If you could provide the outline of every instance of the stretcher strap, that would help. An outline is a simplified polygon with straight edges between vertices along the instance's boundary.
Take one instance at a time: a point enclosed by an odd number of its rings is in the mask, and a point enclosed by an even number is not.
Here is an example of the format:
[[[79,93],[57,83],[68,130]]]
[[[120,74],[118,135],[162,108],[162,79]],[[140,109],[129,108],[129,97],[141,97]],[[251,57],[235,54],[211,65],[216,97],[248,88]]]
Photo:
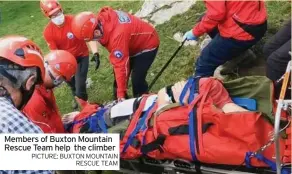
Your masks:
[[[192,76],[191,78],[189,78],[183,89],[181,94],[179,98],[179,101],[181,105],[185,105],[183,103],[183,100],[187,92],[190,88],[193,83],[194,79]]]
[[[158,135],[157,139],[156,139],[153,141],[149,143],[142,146],[141,147],[141,152],[146,155],[147,154],[150,152],[151,152],[158,149],[160,152],[164,152],[163,151],[161,147],[164,144],[166,137],[165,135]]]
[[[268,159],[261,154],[259,153],[254,154],[253,152],[247,152],[245,158],[245,163],[248,168],[252,168],[253,166],[251,165],[251,161],[250,161],[252,157],[254,157],[260,161],[264,162],[266,164],[274,171],[276,171],[277,170],[276,163]],[[281,173],[282,174],[291,174],[291,169],[287,168],[282,168]]]
[[[108,133],[106,124],[103,116],[106,110],[107,109],[100,109],[95,115],[89,118],[89,125],[90,125],[89,129],[91,132],[98,133]]]
[[[132,142],[134,137],[135,137],[138,132],[142,127],[149,113],[152,109],[155,106],[156,102],[153,102],[152,104],[143,115],[138,122],[138,123],[135,128],[133,132],[132,132],[127,140],[122,152],[123,153],[125,153],[127,149]]]
[[[146,140],[146,136],[145,136],[148,129],[148,125],[149,119],[150,119],[157,108],[158,107],[153,106],[151,110],[150,110],[146,119],[142,127],[141,126],[142,133],[142,137],[143,137],[142,141],[142,145],[145,145]]]
[[[197,136],[197,119],[196,110],[196,106],[194,106],[194,108],[189,114],[189,142],[192,159],[193,161],[197,161],[195,150],[196,149],[195,145],[195,141],[198,139]],[[183,99],[185,96],[187,90],[190,89],[190,95],[188,99],[188,103],[190,103],[197,97],[198,93],[198,88],[199,78],[189,78],[187,83],[186,84],[180,97],[180,101],[181,105],[183,103]]]
[[[67,124],[64,125],[65,130],[68,132],[70,132],[70,129],[74,127],[74,125],[87,122],[89,119],[89,117],[84,118],[79,120],[76,120]]]

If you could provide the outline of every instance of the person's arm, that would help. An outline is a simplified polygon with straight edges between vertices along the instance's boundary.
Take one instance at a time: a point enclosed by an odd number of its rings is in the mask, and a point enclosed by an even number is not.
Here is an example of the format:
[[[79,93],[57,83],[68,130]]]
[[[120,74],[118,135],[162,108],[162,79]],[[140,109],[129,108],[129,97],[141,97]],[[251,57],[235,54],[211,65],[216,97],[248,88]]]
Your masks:
[[[124,99],[126,94],[127,89],[127,85],[130,68],[129,61],[129,45],[128,47],[129,41],[125,34],[120,34],[115,38],[113,47],[112,48],[110,55],[110,61],[113,66],[115,75],[115,77],[117,84],[117,98],[120,99]]]
[[[98,53],[99,44],[98,41],[92,41],[88,42],[88,45],[92,53],[93,54]]]
[[[53,38],[53,37],[48,29],[45,29],[44,33],[43,34],[45,40],[50,50],[56,50],[58,49],[56,44]]]
[[[98,51],[98,49],[99,43],[96,41],[92,41],[88,42],[88,47],[89,45],[91,52],[92,50],[93,57],[92,55],[91,61],[94,61],[95,63],[95,70],[97,70],[99,68],[100,64],[100,55]]]
[[[210,31],[216,27],[221,21],[225,19],[226,11],[226,1],[205,1],[205,4],[207,9],[206,13],[203,17],[200,22],[195,25],[192,31],[193,31],[194,36],[199,37],[204,34]]]

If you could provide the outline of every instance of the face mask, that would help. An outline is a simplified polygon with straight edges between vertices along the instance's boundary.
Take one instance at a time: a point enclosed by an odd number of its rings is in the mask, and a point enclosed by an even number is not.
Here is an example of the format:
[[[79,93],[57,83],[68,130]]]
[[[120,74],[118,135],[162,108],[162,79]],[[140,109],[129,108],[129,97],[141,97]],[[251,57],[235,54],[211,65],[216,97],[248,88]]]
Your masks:
[[[61,14],[51,19],[52,22],[56,25],[62,25],[64,23],[65,17],[63,13],[61,13]]]

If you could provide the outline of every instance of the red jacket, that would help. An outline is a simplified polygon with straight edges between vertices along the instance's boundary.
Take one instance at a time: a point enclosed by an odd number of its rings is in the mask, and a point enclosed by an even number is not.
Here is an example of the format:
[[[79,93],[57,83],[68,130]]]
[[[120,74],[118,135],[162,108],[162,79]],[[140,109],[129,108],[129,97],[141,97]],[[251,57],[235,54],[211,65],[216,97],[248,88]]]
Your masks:
[[[65,130],[62,122],[60,113],[59,113],[55,98],[52,90],[47,90],[44,86],[40,86],[36,88],[32,97],[27,104],[23,110],[23,112],[29,119],[40,127],[44,132],[45,133],[65,133]]]
[[[245,31],[238,25],[236,21],[244,24],[251,25],[256,25],[263,24],[267,19],[267,14],[264,2],[262,1],[209,1],[205,0],[205,5],[207,9],[206,14],[202,19],[193,29],[193,34],[198,37],[212,30],[217,26],[219,31],[220,35],[227,38],[233,38],[239,40],[251,40],[255,38],[251,35]]]
[[[149,24],[134,16],[124,12],[116,11],[109,7],[105,7],[100,10],[97,16],[98,19],[101,23],[103,34],[102,38],[98,41],[110,52],[110,61],[113,66],[117,83],[117,92],[118,98],[124,98],[127,90],[127,82],[128,80],[130,67],[129,66],[129,57],[134,56],[140,53],[152,50],[158,47],[160,42],[159,37],[155,29]]]
[[[50,50],[54,50],[58,49],[61,50],[65,50],[69,52],[75,56],[77,59],[77,57],[81,57],[88,56],[89,54],[88,48],[85,41],[77,39],[73,34],[71,30],[71,24],[73,17],[72,15],[65,15],[65,24],[61,27],[59,27],[54,24],[50,21],[48,25],[46,26],[44,31],[43,34],[46,41],[50,49]]]

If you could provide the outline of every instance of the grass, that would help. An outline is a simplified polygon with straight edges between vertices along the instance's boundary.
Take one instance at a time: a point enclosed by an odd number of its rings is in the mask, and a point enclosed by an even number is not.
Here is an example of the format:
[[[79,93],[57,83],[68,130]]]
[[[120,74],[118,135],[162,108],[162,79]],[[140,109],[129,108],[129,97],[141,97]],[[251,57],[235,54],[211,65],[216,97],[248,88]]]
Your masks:
[[[42,32],[48,21],[42,14],[39,8],[39,2],[29,1],[20,3],[13,1],[0,1],[1,13],[0,36],[12,34],[18,34],[26,36],[39,44],[45,54],[49,51],[43,38]],[[150,82],[159,71],[160,69],[167,61],[180,44],[171,38],[177,31],[185,32],[192,28],[196,21],[205,10],[203,2],[197,2],[190,10],[182,15],[174,16],[170,21],[156,27],[160,37],[161,43],[157,57],[148,74],[147,79]],[[112,68],[108,60],[108,52],[102,48],[101,51],[101,67],[95,72],[93,65],[90,65],[88,76],[93,80],[93,85],[88,89],[89,99],[92,102],[97,102],[101,103],[112,99],[112,87],[113,79]],[[164,86],[175,82],[192,74],[194,59],[199,55],[199,50],[197,46],[194,47],[184,47],[169,66],[156,83],[153,88],[153,92]],[[127,11],[131,10],[135,12],[140,8],[143,3],[142,1],[65,1],[61,3],[64,9],[65,13],[75,14],[82,11],[90,11],[97,12],[101,6],[111,6],[114,8]],[[289,16],[291,11],[290,2],[277,1],[273,2],[267,2],[267,7],[269,15],[269,29],[267,35],[268,37],[275,33],[278,29]],[[72,112],[71,103],[73,99],[70,90],[66,84],[55,90],[58,105],[62,113]],[[262,45],[266,39],[266,37],[255,47],[260,55]],[[129,89],[132,87],[129,82]]]
[[[42,48],[44,53],[48,53],[48,49],[42,35],[43,29],[49,20],[43,16],[39,8],[39,2],[34,1],[18,2],[0,1],[1,18],[0,29],[0,36],[14,34],[24,35],[36,42]],[[182,15],[178,15],[174,17],[170,21],[156,27],[160,37],[161,43],[157,57],[148,74],[147,80],[150,82],[178,47],[179,43],[170,38],[178,31],[185,32],[192,28],[198,18],[205,10],[203,2],[197,2],[189,11]],[[101,48],[101,65],[99,70],[95,71],[93,65],[90,65],[88,76],[92,79],[94,83],[88,91],[90,101],[101,103],[112,99],[112,87],[113,79],[112,68],[108,60],[108,52]],[[193,72],[193,67],[194,59],[199,55],[199,49],[196,47],[184,47],[179,53],[163,74],[156,83],[153,88],[153,92],[164,86],[171,84],[183,78],[190,76]],[[83,11],[90,11],[97,12],[101,6],[112,6],[113,8],[120,9],[127,11],[131,10],[135,13],[141,6],[144,3],[140,1],[99,1],[95,2],[91,1],[65,1],[61,3],[64,8],[65,13],[69,13],[74,14]],[[291,15],[291,5],[289,1],[269,1],[267,7],[269,16],[268,23],[268,31],[265,38],[256,45],[255,49],[260,58],[262,47],[266,39],[273,35]],[[71,102],[73,98],[68,87],[64,85],[55,90],[55,93],[60,111],[63,113],[71,112]],[[154,73],[154,76],[149,75]]]

